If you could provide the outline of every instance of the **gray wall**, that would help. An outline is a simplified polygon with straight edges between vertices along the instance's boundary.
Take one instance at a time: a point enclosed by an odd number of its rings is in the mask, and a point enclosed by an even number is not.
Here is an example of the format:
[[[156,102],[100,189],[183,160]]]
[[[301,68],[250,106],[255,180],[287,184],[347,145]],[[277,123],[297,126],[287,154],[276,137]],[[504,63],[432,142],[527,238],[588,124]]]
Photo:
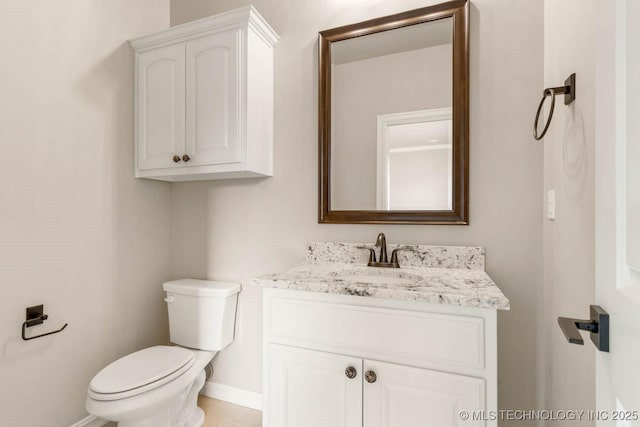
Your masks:
[[[266,179],[171,184],[171,275],[240,280],[244,287],[239,299],[236,342],[219,354],[215,363],[214,381],[258,392],[261,388],[261,345],[262,327],[261,290],[251,284],[251,277],[302,262],[306,240],[372,242],[379,231],[386,232],[389,242],[485,246],[487,251],[487,270],[512,302],[512,310],[499,314],[499,401],[501,408],[533,408],[542,403],[541,329],[533,326],[542,317],[542,277],[543,147],[530,137],[533,114],[543,83],[543,0],[474,0],[471,5],[471,23],[470,226],[321,225],[317,223],[317,35],[320,30],[424,6],[435,1],[405,0],[390,2],[373,2],[334,0],[255,0],[251,2],[282,37],[275,49],[275,177]],[[245,0],[175,0],[171,2],[171,20],[174,25],[246,5]]]
[[[577,76],[576,101],[568,107],[564,105],[562,97],[558,97],[552,124],[544,142],[544,190],[556,189],[556,220],[544,222],[544,316],[546,368],[545,407],[549,409],[591,409],[595,407],[595,348],[587,342],[585,346],[568,345],[556,322],[558,316],[577,317],[588,316],[589,305],[594,303],[595,284],[594,257],[595,253],[594,218],[594,79],[595,57],[594,47],[595,15],[596,0],[545,0],[544,33],[545,37],[544,66],[545,87],[558,86],[574,71]],[[593,425],[593,422],[583,421],[574,425]],[[549,426],[566,424],[549,422]]]
[[[92,376],[114,359],[143,347],[167,341],[167,319],[160,285],[169,275],[170,185],[133,178],[133,53],[126,40],[169,26],[169,4],[167,0],[22,1],[4,0],[0,9],[0,49],[3,67],[0,76],[0,144],[4,159],[0,172],[0,394],[0,425],[21,427],[68,426],[86,415],[84,408],[87,387]],[[31,333],[42,333],[70,323],[62,334],[27,342],[21,340],[20,327],[25,318],[25,307],[44,303],[49,319]]]

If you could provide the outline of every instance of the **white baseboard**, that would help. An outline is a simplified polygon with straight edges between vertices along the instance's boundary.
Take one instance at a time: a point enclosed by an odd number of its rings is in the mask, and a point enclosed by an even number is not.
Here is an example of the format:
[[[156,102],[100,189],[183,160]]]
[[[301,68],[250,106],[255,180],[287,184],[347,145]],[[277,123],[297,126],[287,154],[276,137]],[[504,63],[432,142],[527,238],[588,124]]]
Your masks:
[[[262,410],[262,394],[222,384],[207,381],[200,393],[202,395],[253,409]]]
[[[108,422],[108,421],[98,418],[92,415],[88,415],[88,416],[81,420],[75,423],[71,426],[69,427],[101,427],[105,426]]]

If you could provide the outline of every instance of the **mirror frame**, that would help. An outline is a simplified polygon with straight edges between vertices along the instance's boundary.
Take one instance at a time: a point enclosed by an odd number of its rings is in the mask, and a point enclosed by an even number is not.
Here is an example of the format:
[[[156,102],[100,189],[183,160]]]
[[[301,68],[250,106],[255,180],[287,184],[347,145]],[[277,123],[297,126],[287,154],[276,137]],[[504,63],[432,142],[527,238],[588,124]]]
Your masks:
[[[467,0],[454,0],[439,4],[323,31],[319,33],[319,217],[318,223],[433,224],[468,225],[469,182],[469,5]],[[452,139],[453,172],[452,183],[452,210],[419,210],[396,211],[370,210],[331,210],[331,43],[423,23],[439,20],[445,18],[453,18],[453,65],[452,116],[453,120]]]

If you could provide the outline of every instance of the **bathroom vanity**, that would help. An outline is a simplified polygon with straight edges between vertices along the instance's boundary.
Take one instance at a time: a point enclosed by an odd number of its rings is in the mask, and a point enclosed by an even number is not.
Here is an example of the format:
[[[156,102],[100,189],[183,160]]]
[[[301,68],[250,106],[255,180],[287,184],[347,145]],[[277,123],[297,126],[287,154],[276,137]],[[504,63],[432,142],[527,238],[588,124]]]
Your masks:
[[[436,426],[497,426],[496,421],[464,419],[460,411],[470,412],[497,410],[497,310],[509,310],[509,301],[484,271],[484,249],[475,247],[407,246],[397,257],[402,268],[378,268],[365,266],[368,255],[358,244],[309,243],[306,264],[257,278],[253,282],[264,287],[264,347],[263,422],[266,427],[304,426],[387,427]]]

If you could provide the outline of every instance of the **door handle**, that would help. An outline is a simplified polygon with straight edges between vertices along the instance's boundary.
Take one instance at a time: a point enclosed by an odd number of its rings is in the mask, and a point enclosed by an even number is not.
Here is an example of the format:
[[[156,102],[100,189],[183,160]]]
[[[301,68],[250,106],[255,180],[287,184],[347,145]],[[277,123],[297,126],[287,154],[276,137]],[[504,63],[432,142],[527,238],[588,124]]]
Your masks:
[[[584,341],[579,331],[582,330],[589,331],[591,340],[599,351],[609,352],[609,314],[599,306],[595,305],[590,305],[590,318],[585,320],[572,318],[558,317],[558,323],[562,331],[569,343],[584,345]]]

